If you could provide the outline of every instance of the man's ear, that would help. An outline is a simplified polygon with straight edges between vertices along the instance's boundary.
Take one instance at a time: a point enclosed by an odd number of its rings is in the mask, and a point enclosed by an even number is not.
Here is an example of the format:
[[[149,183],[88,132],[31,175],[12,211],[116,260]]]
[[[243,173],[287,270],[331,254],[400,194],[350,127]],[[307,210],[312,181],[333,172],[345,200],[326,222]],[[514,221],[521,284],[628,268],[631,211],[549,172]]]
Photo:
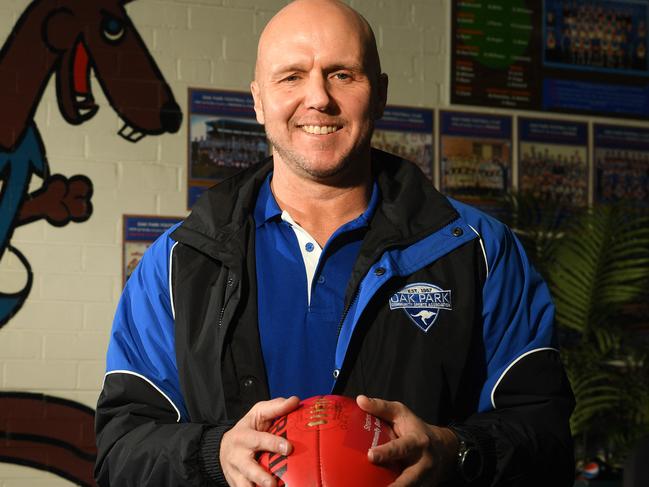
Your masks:
[[[256,118],[259,123],[263,125],[265,122],[263,112],[263,106],[261,98],[259,86],[256,80],[253,80],[250,85],[250,87],[254,102],[254,109],[256,114]]]
[[[72,49],[80,32],[76,27],[75,16],[70,10],[61,8],[50,13],[43,22],[42,31],[43,41],[54,51],[63,51]]]
[[[381,73],[379,76],[377,90],[377,102],[374,116],[375,120],[380,119],[383,115],[385,107],[387,103],[388,83],[389,85],[388,76],[386,73]]]

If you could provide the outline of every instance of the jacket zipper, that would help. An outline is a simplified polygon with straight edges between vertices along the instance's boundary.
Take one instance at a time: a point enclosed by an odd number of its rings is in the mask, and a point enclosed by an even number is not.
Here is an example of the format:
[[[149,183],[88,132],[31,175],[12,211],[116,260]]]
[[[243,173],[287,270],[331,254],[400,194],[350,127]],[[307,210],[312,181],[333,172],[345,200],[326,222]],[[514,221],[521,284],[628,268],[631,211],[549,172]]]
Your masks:
[[[226,305],[229,299],[224,299],[222,306],[220,310],[218,323],[218,327],[221,327],[223,323],[223,319]],[[227,280],[226,289],[226,295],[227,293],[227,289],[231,287],[234,281],[234,280],[230,275]]]
[[[336,342],[338,342],[344,321],[349,311],[356,301],[360,293],[360,285],[353,295],[352,299],[348,305],[344,310],[340,321],[338,325],[336,337]]]

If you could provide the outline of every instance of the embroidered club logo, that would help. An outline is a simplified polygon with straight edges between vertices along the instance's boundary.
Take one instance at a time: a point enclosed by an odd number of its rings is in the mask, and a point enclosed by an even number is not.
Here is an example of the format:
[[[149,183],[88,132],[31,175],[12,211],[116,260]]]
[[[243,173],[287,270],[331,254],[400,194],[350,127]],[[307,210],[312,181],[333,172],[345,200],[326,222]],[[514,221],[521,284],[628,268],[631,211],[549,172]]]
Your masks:
[[[413,322],[422,330],[427,333],[437,319],[441,310],[452,310],[451,290],[444,290],[435,285],[426,283],[416,283],[405,287],[390,297],[389,304],[391,310],[402,309]]]

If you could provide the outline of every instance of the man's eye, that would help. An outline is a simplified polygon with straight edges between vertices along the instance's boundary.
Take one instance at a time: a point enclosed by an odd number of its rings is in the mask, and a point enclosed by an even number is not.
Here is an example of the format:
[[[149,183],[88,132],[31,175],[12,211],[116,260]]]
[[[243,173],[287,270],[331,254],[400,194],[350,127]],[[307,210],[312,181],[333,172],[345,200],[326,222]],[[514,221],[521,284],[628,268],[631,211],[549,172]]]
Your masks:
[[[284,78],[284,81],[293,82],[298,80],[299,78],[299,76],[297,75],[291,75]]]
[[[334,77],[339,80],[347,80],[351,79],[351,76],[349,74],[341,72],[334,74]]]

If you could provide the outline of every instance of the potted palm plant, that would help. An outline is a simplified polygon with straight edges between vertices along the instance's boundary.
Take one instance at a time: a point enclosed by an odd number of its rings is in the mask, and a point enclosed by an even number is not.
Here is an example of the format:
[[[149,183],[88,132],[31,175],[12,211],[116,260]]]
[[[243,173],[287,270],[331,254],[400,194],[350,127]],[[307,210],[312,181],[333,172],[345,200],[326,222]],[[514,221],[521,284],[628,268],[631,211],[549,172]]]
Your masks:
[[[632,326],[639,317],[629,312],[635,306],[646,306],[649,300],[649,215],[620,206],[600,206],[579,210],[563,208],[554,202],[523,195],[512,195],[508,199],[504,215],[525,246],[536,267],[547,279],[557,308],[556,321],[560,336],[562,357],[576,397],[576,407],[571,419],[571,427],[575,442],[576,458],[580,460],[597,457],[612,465],[621,465],[634,442],[649,433],[649,356],[647,343]],[[640,319],[649,322],[649,317],[640,313]]]

